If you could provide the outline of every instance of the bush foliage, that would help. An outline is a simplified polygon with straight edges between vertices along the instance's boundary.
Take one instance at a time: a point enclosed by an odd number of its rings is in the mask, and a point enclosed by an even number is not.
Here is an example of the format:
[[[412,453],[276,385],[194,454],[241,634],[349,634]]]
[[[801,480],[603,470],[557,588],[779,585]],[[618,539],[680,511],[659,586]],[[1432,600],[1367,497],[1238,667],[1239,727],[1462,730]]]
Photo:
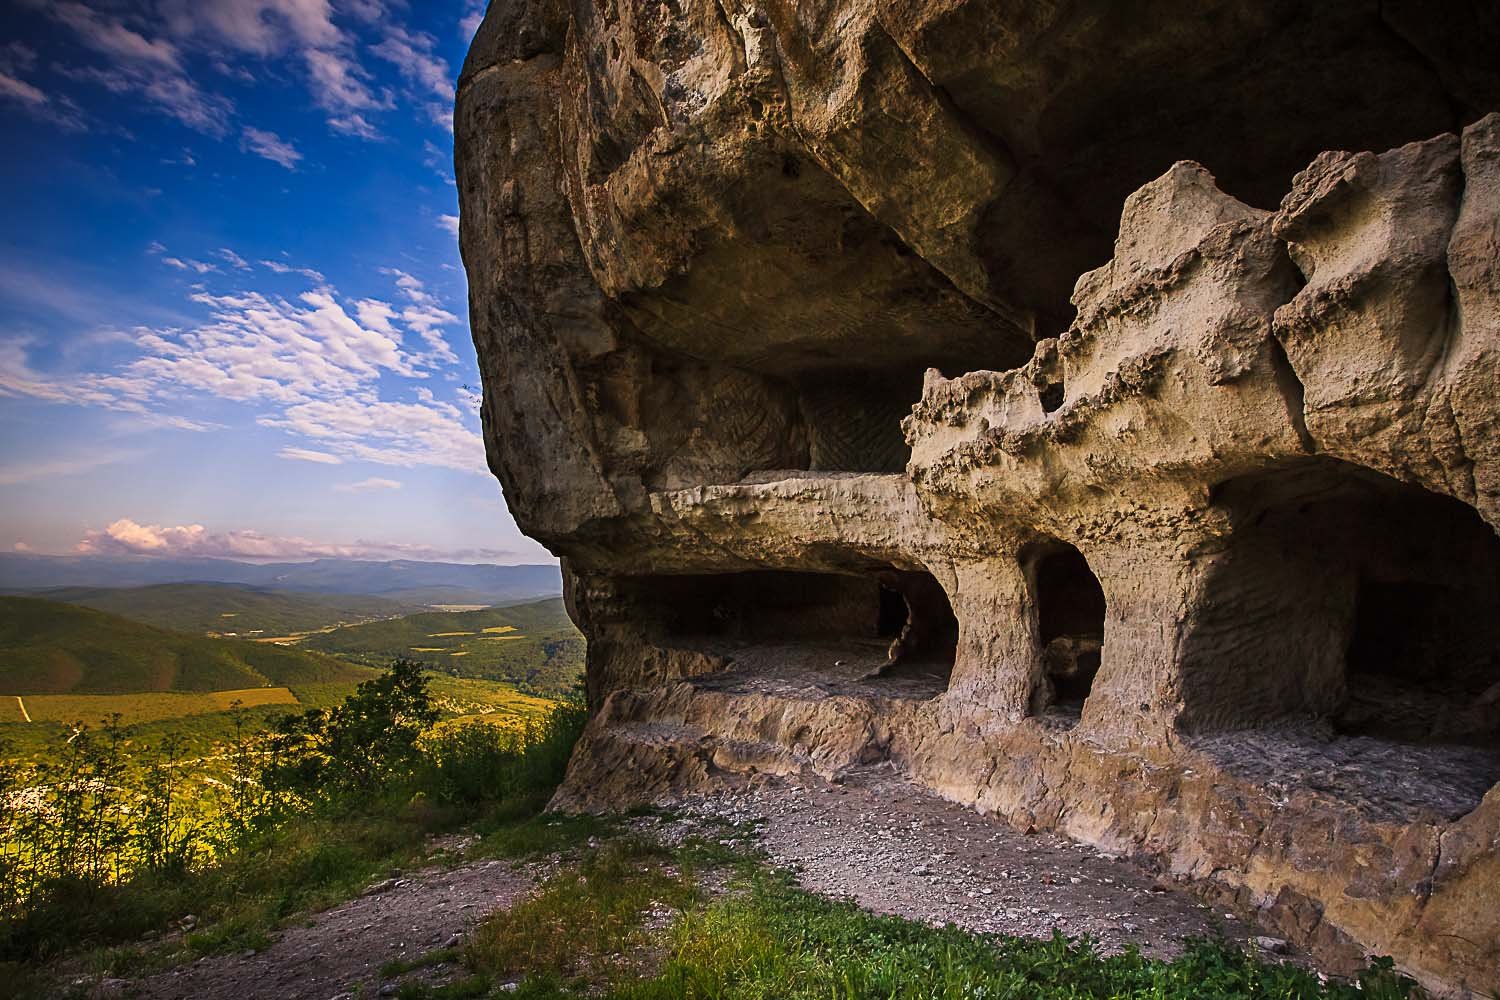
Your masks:
[[[322,892],[353,892],[381,861],[415,849],[432,829],[495,813],[522,815],[539,810],[559,781],[586,714],[571,701],[517,730],[481,722],[432,728],[438,716],[421,665],[400,659],[334,707],[279,717],[265,730],[256,716],[237,711],[233,738],[215,755],[188,757],[174,736],[143,744],[116,718],[96,727],[76,723],[41,760],[24,765],[0,746],[0,961],[37,963],[62,948],[130,940],[191,912],[233,916],[202,948],[240,943]]]

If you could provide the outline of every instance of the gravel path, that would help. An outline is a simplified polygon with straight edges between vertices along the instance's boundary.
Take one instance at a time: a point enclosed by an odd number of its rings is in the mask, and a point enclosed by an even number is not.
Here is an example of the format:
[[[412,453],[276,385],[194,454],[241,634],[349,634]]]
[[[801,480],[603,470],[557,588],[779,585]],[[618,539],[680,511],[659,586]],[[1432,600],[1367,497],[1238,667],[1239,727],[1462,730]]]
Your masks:
[[[471,925],[496,910],[506,908],[532,888],[533,876],[515,870],[509,862],[485,861],[447,869],[428,869],[377,885],[358,898],[309,918],[305,924],[287,928],[265,951],[208,958],[137,982],[106,981],[100,992],[104,996],[149,998],[153,1000],[232,1000],[329,1000],[340,997],[378,997],[387,982],[379,975],[382,965],[396,959],[411,960],[451,943]],[[456,965],[437,966],[407,974],[402,979],[439,983],[461,971]]]
[[[668,817],[636,821],[641,830],[670,840],[722,829],[705,821],[754,822],[760,843],[775,863],[795,869],[804,888],[827,896],[852,899],[865,909],[940,925],[951,923],[970,930],[1045,938],[1056,928],[1069,936],[1088,935],[1108,954],[1134,944],[1147,956],[1169,958],[1180,954],[1185,937],[1222,935],[1243,942],[1254,933],[1230,915],[1213,911],[1179,888],[1136,864],[1050,834],[1028,835],[915,787],[883,765],[852,771],[843,783],[803,787],[779,782],[744,793],[696,798]],[[470,925],[524,896],[555,862],[518,869],[507,861],[482,861],[449,868],[431,867],[372,887],[366,894],[287,929],[263,952],[208,958],[143,980],[104,982],[100,996],[174,1000],[217,998],[252,1000],[333,1000],[395,991],[379,970],[392,959],[412,959],[457,942]],[[462,971],[451,963],[407,973],[403,980],[445,982]]]
[[[1135,864],[1052,834],[1024,834],[1003,823],[941,799],[892,774],[886,765],[851,772],[843,785],[823,784],[807,788],[777,784],[744,794],[694,800],[688,813],[762,822],[761,844],[777,863],[797,869],[802,887],[829,896],[850,898],[868,910],[941,925],[952,923],[969,930],[1048,938],[1055,927],[1068,936],[1089,935],[1109,954],[1135,943],[1145,955],[1168,958],[1181,954],[1184,937],[1221,935],[1243,942],[1254,933],[1231,915],[1213,911],[1191,895]]]

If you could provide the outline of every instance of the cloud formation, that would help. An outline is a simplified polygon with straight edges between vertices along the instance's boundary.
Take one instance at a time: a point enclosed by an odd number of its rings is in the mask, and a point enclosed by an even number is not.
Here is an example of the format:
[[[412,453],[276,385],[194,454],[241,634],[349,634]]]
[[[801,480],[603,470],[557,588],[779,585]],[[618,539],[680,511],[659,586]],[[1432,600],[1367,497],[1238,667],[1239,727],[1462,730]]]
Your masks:
[[[59,75],[137,100],[199,132],[219,138],[239,133],[242,149],[293,169],[302,156],[289,142],[242,120],[236,103],[220,91],[225,80],[255,80],[265,64],[275,63],[304,87],[310,103],[324,113],[329,128],[336,134],[369,140],[381,137],[373,113],[393,110],[403,98],[421,117],[451,131],[446,115],[454,94],[453,74],[432,36],[403,26],[380,0],[349,0],[334,7],[326,0],[158,0],[153,4],[126,5],[81,3],[76,0],[21,0],[69,31],[78,48],[93,54],[93,60],[70,58],[53,65]],[[0,100],[70,128],[83,127],[75,105],[25,77],[36,55],[23,47],[0,51]],[[361,54],[391,64],[397,76],[384,85],[361,61]]]
[[[255,530],[212,531],[200,524],[169,526],[139,523],[129,518],[120,518],[101,530],[89,530],[73,549],[77,554],[93,556],[151,556],[163,558],[224,558],[254,561],[293,561],[319,558],[460,560],[495,559],[514,555],[509,550],[483,548],[446,550],[426,545],[360,540],[348,543],[323,542],[292,536],[269,535]]]
[[[484,451],[471,409],[419,385],[412,399],[390,399],[391,379],[423,381],[458,361],[442,331],[459,320],[414,275],[389,269],[399,301],[345,298],[314,270],[266,260],[269,270],[308,279],[315,286],[290,297],[259,290],[219,292],[197,285],[188,298],[206,311],[206,318],[184,327],[136,328],[123,338],[137,353],[110,371],[50,374],[31,367],[29,340],[0,340],[0,395],[126,411],[151,425],[191,430],[211,430],[219,425],[181,413],[194,398],[256,406],[259,425],[284,430],[298,441],[278,453],[289,459],[333,464],[350,459],[403,467],[434,466],[483,473]],[[201,273],[220,270],[189,258],[161,257],[170,266]],[[148,252],[165,255],[167,248],[154,244]]]
[[[243,129],[241,146],[254,154],[278,164],[289,170],[294,170],[303,156],[292,144],[272,132],[248,126]]]
[[[343,460],[337,456],[326,452],[294,447],[284,447],[276,453],[280,457],[292,460],[303,461],[317,464],[338,465],[342,464]]]
[[[360,493],[381,491],[398,490],[403,487],[403,483],[398,480],[376,477],[371,477],[359,482],[335,485],[335,490],[342,492]]]

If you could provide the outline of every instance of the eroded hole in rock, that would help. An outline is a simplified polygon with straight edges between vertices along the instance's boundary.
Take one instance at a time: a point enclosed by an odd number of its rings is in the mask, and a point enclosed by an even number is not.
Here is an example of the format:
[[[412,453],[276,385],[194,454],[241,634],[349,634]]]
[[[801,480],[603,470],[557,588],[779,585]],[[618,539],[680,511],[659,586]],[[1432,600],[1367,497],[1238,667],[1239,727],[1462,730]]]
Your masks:
[[[1411,743],[1500,746],[1500,540],[1471,506],[1334,460],[1320,460],[1223,484],[1216,499],[1235,525],[1227,549],[1210,568],[1184,644],[1183,685],[1187,728],[1201,730],[1241,728],[1300,718],[1326,718],[1338,733]]]
[[[1040,403],[1044,413],[1053,413],[1062,406],[1065,396],[1065,384],[1060,380],[1047,382],[1039,388],[1039,395]]]
[[[1104,591],[1084,556],[1076,547],[1059,541],[1044,547],[1033,555],[1032,583],[1043,669],[1042,690],[1037,701],[1041,707],[1051,707],[1075,715],[1080,714],[1101,664],[1106,610]]]
[[[624,578],[620,585],[663,647],[698,650],[728,661],[727,672],[704,683],[791,683],[847,693],[930,698],[947,689],[956,651],[958,624],[942,586],[930,574],[885,567],[850,574],[788,571],[751,571],[738,573]]]

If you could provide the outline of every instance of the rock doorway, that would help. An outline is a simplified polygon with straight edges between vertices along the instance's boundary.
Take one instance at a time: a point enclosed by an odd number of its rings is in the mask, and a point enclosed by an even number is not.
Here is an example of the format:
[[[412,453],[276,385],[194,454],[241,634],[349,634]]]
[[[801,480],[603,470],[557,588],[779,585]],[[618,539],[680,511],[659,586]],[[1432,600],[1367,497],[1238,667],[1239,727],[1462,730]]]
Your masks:
[[[1040,651],[1041,677],[1034,701],[1037,707],[1079,718],[1102,662],[1107,606],[1103,588],[1082,553],[1075,546],[1056,540],[1041,548],[1034,556],[1030,575]]]
[[[1218,503],[1234,525],[1226,549],[1212,560],[1195,600],[1181,662],[1185,730],[1235,730],[1308,719],[1329,725],[1337,734],[1403,743],[1500,747],[1500,539],[1470,506],[1448,497],[1334,460],[1318,460],[1236,480],[1219,487]]]

